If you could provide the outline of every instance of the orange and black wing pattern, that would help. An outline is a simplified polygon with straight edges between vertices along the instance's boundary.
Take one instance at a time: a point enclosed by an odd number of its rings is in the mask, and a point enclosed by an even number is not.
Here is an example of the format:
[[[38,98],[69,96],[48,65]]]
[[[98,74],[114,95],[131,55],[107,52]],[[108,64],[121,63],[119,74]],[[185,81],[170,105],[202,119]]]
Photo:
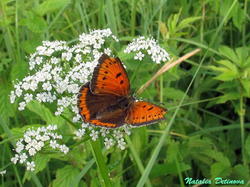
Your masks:
[[[126,118],[126,123],[127,123],[133,126],[137,126],[146,125],[158,122],[160,120],[165,120],[164,115],[167,111],[167,110],[161,107],[145,101],[138,101],[136,102],[135,102],[131,105]]]
[[[78,103],[79,113],[84,121],[84,122],[93,124],[94,125],[102,127],[111,128],[115,128],[120,126],[124,124],[126,113],[125,109],[118,109],[113,111],[109,111],[110,106],[114,106],[120,98],[118,96],[112,95],[96,95],[91,92],[89,87],[89,83],[83,85],[78,96]]]
[[[157,122],[164,119],[164,114],[166,113],[166,109],[148,102],[142,101],[135,101],[133,97],[130,94],[130,83],[125,69],[124,68],[122,63],[119,58],[114,58],[104,54],[100,57],[98,65],[97,65],[94,70],[93,76],[90,82],[82,86],[78,98],[78,104],[79,112],[84,121],[91,124],[101,127],[112,128],[116,128],[125,124],[125,123],[129,124],[133,126],[138,126],[150,124]]]
[[[98,65],[95,67],[92,79],[90,84],[90,88],[93,94],[110,94],[120,96],[128,96],[130,92],[130,84],[126,71],[123,66],[122,63],[119,58],[108,57],[110,56],[104,54],[100,57]]]

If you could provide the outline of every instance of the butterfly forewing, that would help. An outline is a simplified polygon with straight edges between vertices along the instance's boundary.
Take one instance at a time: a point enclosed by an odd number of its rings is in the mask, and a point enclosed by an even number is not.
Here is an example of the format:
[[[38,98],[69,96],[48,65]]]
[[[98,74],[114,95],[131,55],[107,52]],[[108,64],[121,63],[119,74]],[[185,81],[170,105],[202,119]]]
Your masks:
[[[149,124],[165,119],[164,116],[165,112],[166,114],[166,109],[163,108],[148,102],[142,101],[138,101],[136,102],[135,102],[131,105],[126,118],[126,123],[130,124],[133,126],[137,126]]]
[[[91,81],[90,87],[91,91],[95,94],[110,94],[120,96],[128,96],[130,91],[130,85],[128,77],[126,72],[119,58],[112,58],[105,54],[103,54],[100,58],[98,64],[94,70],[93,77]]]

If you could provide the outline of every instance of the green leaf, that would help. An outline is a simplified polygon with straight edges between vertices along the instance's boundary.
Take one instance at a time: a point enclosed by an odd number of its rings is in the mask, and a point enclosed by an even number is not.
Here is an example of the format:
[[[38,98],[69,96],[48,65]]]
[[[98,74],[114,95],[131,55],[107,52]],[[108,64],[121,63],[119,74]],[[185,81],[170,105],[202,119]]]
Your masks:
[[[46,168],[48,163],[50,159],[51,158],[47,155],[45,154],[41,154],[39,153],[35,155],[34,158],[35,165],[35,169],[34,173],[37,173],[41,171],[45,168]],[[30,180],[32,176],[33,173],[28,171],[26,173],[25,171],[24,180]]]
[[[246,62],[249,55],[249,48],[245,47],[240,47],[235,50],[239,60],[238,61],[238,62],[242,67],[245,62]]]
[[[138,154],[142,153],[141,152],[145,147],[146,146],[147,146],[145,142],[147,142],[147,132],[146,130],[148,129],[144,128],[137,128],[139,129],[135,129],[133,134],[131,138],[131,140],[133,143],[133,145]]]
[[[74,167],[70,165],[68,165],[62,168],[57,170],[56,174],[56,178],[53,182],[53,187],[74,187],[78,185],[73,185],[74,183],[75,177],[80,173],[79,169]]]
[[[234,62],[240,61],[239,60],[237,56],[234,51],[235,50],[233,50],[230,48],[226,46],[222,46],[219,48],[219,52],[230,60]]]
[[[248,155],[249,158],[250,156],[250,135],[248,135],[248,136],[245,143],[245,148],[246,152]]]
[[[218,99],[216,102],[217,104],[224,103],[228,101],[235,100],[240,98],[240,93],[238,92],[231,92],[227,93],[220,97]]]
[[[37,172],[44,170],[42,169],[46,168],[47,164],[48,163],[50,159],[49,155],[43,154],[38,153],[35,157],[34,161],[36,165],[35,169],[35,173],[39,173]]]
[[[4,52],[0,52],[0,60],[1,58],[0,63],[0,73],[1,73],[7,70],[9,66],[10,66],[12,61],[14,61],[12,59],[7,57],[8,55],[8,54]]]
[[[41,33],[45,32],[45,31],[47,28],[47,24],[44,19],[44,18],[40,16],[35,14],[32,12],[28,12],[26,18],[21,21],[22,24],[28,27],[28,29],[35,33]]]
[[[249,168],[246,166],[244,166],[240,164],[238,165],[236,165],[233,169],[233,174],[231,174],[235,177],[234,178],[239,180],[243,179],[247,181],[247,179],[248,181],[250,177],[249,172]]]
[[[35,11],[37,11],[35,12],[42,16],[48,13],[54,12],[57,11],[62,8],[68,5],[71,2],[68,0],[45,0],[44,2],[37,7],[36,7]]]
[[[215,77],[215,79],[223,81],[230,81],[238,78],[238,73],[228,70]]]
[[[243,87],[245,91],[247,96],[250,97],[250,80],[245,79],[241,79],[240,81],[242,86],[243,86]]]
[[[245,10],[241,9],[241,4],[240,6],[239,2],[236,2],[236,3],[232,11],[233,17],[233,23],[238,29],[238,30],[242,31],[243,26],[242,28],[242,26],[244,23],[245,16],[244,15],[244,11]]]
[[[182,99],[182,97],[183,97],[185,93],[181,90],[180,90],[173,88],[168,87],[164,88],[164,93],[166,98],[178,100]],[[185,97],[188,98],[188,96]]]
[[[45,106],[37,101],[33,101],[29,103],[28,102],[27,107],[28,109],[33,112],[40,116],[43,120],[47,122],[47,124],[61,124],[65,121],[59,116],[55,116],[50,110],[50,109]]]
[[[20,80],[21,79],[27,74],[28,66],[27,62],[23,61],[16,63],[12,63],[11,72],[11,80],[15,82],[16,80]]]
[[[33,124],[29,125],[26,125],[20,128],[12,128],[11,131],[13,135],[15,138],[19,138],[23,137],[24,132],[28,129],[31,128],[35,128],[35,129],[39,127],[43,126],[45,125],[37,124]]]
[[[223,92],[224,90],[229,89],[230,91],[232,91],[230,90],[235,91],[235,89],[237,89],[239,85],[237,81],[226,81],[228,82],[224,82],[219,85],[216,89],[216,90],[221,91]]]
[[[168,158],[168,162],[172,162],[175,163],[176,158],[179,154],[179,143],[174,141],[170,141],[172,142],[170,143],[168,148],[167,151]]]
[[[230,21],[231,17],[232,19],[233,11],[229,12],[228,11],[232,5],[234,0],[228,0],[226,1],[220,1],[220,7],[224,7],[222,8],[220,8],[219,11],[221,17],[225,17],[226,18],[225,23],[226,25],[229,19]],[[228,17],[227,15],[228,13]]]
[[[10,97],[9,99],[10,91],[11,91],[10,86],[6,83],[0,82],[0,115],[2,116],[3,120],[7,120],[9,117],[13,117],[15,115],[15,111],[14,107],[15,105],[10,103]]]
[[[229,166],[231,165],[229,159],[225,156],[224,155],[222,152],[219,152],[215,150],[209,150],[211,151],[207,152],[208,157],[209,156],[218,162],[222,162],[224,165]]]
[[[178,26],[178,30],[183,30],[181,29],[187,28],[193,26],[190,24],[196,21],[201,19],[200,15],[199,17],[190,17],[186,18],[179,23]]]
[[[228,81],[236,79],[239,77],[238,69],[237,68],[234,64],[227,60],[221,60],[216,62],[221,65],[223,65],[218,67],[216,66],[209,66],[211,70],[222,72],[217,76],[215,78],[215,79],[223,81]]]
[[[171,174],[177,175],[179,172],[183,172],[184,171],[189,170],[191,169],[190,165],[183,163],[178,163],[178,168],[176,162],[170,162],[172,163],[159,164],[155,164],[150,174],[150,178],[160,177],[161,176],[165,176]]]
[[[219,176],[220,177],[226,177],[230,175],[231,171],[231,166],[226,164],[223,162],[218,162],[213,164],[212,163],[211,170],[211,178],[214,178]]]
[[[35,35],[33,36],[34,35],[30,36],[30,40],[26,40],[21,42],[21,47],[23,48],[26,53],[31,54],[29,53],[34,53],[36,49],[37,46],[41,45],[42,41],[41,35],[37,34],[33,34]]]
[[[238,70],[236,66],[228,60],[219,60],[221,61],[217,61],[217,63],[223,65],[232,71],[236,73],[238,72]]]

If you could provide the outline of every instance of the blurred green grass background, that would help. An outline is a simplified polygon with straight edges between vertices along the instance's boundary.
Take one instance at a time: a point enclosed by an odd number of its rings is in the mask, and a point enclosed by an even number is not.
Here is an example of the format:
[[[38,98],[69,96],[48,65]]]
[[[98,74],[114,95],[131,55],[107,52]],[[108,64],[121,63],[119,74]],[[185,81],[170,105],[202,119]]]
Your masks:
[[[192,186],[185,183],[185,177],[191,177],[197,179],[221,177],[229,179],[245,180],[245,185],[249,184],[250,140],[250,112],[249,108],[250,86],[250,15],[249,0],[229,0],[225,1],[211,0],[203,0],[195,1],[183,0],[177,1],[169,0],[48,0],[0,0],[0,7],[0,148],[0,170],[7,169],[7,174],[0,176],[1,186],[124,186]],[[45,120],[30,110],[23,112],[17,111],[17,104],[10,104],[9,99],[10,92],[13,88],[13,81],[22,79],[28,72],[27,56],[31,53],[45,40],[64,40],[70,43],[76,41],[79,34],[90,30],[110,28],[114,34],[118,36],[122,44],[126,44],[138,35],[153,36],[169,52],[172,57],[176,58],[196,48],[201,48],[202,52],[164,74],[140,96],[149,100],[164,104],[169,110],[166,121],[159,125],[134,129],[132,135],[127,138],[128,148],[124,151],[113,149],[104,153],[103,162],[106,166],[106,171],[99,170],[95,163],[98,158],[92,156],[90,143],[86,141],[75,146],[70,155],[60,160],[49,158],[50,162],[44,160],[40,162],[41,171],[31,175],[24,172],[24,168],[10,162],[14,142],[13,129],[17,129]],[[150,78],[161,66],[146,63],[136,73],[136,79],[132,82],[133,90],[137,89]],[[133,61],[127,61],[128,74],[132,75],[137,66]],[[120,46],[113,50],[121,59],[125,56],[122,50],[118,51]],[[91,148],[101,149],[101,142],[96,142]],[[108,180],[102,181],[102,172],[107,172]],[[167,128],[171,124],[171,129]]]

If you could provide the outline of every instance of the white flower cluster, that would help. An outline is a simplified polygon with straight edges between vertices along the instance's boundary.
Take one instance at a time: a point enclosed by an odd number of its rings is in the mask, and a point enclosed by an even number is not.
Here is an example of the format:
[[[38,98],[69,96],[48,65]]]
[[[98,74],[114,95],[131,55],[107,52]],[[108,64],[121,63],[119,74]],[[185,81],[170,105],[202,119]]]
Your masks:
[[[67,146],[63,144],[59,144],[57,141],[62,138],[62,136],[57,134],[57,133],[53,131],[57,130],[57,126],[55,125],[49,125],[46,127],[40,127],[35,130],[31,128],[25,131],[23,138],[19,139],[16,144],[15,152],[16,152],[15,156],[11,158],[11,160],[14,164],[21,163],[19,164],[24,164],[26,165],[26,169],[30,171],[34,171],[35,169],[35,164],[33,160],[32,162],[32,157],[36,155],[36,153],[42,149],[46,144],[47,143],[53,149],[59,150],[61,152],[65,154],[67,154],[69,150]]]
[[[99,137],[100,136],[104,137],[104,144],[106,148],[107,149],[111,148],[111,147],[116,145],[122,150],[124,150],[126,144],[124,139],[124,135],[129,135],[131,134],[130,129],[127,125],[125,125],[121,127],[114,130],[113,129],[101,128],[95,127],[89,124],[83,123],[82,126],[82,128],[78,129],[75,133],[78,138],[80,138],[86,134],[86,130],[87,128],[90,132],[90,136],[93,141],[96,141]]]
[[[27,76],[21,81],[14,85],[15,90],[11,91],[10,100],[13,104],[17,98],[23,98],[23,100],[19,102],[18,110],[24,110],[26,106],[30,101],[35,100],[45,103],[50,103],[57,102],[57,111],[55,111],[55,115],[60,115],[64,110],[66,108],[70,106],[72,110],[76,115],[73,120],[75,122],[80,120],[76,106],[76,95],[78,92],[81,85],[87,82],[97,63],[99,58],[104,52],[110,55],[111,51],[108,47],[104,49],[105,40],[110,39],[117,41],[117,38],[112,33],[110,29],[103,30],[96,30],[92,31],[88,34],[83,33],[83,34],[79,36],[79,42],[72,46],[68,46],[65,41],[53,41],[55,42],[44,41],[42,45],[36,48],[36,52],[31,55],[29,59],[29,65],[31,72],[31,74]]]
[[[133,39],[133,41],[125,48],[124,52],[127,53],[136,52],[136,54],[134,57],[135,60],[137,60],[141,61],[144,57],[146,53],[150,56],[153,61],[154,62],[158,64],[165,61],[169,60],[169,54],[162,48],[159,45],[156,41],[156,40],[152,38],[146,38],[142,36],[141,37]]]

